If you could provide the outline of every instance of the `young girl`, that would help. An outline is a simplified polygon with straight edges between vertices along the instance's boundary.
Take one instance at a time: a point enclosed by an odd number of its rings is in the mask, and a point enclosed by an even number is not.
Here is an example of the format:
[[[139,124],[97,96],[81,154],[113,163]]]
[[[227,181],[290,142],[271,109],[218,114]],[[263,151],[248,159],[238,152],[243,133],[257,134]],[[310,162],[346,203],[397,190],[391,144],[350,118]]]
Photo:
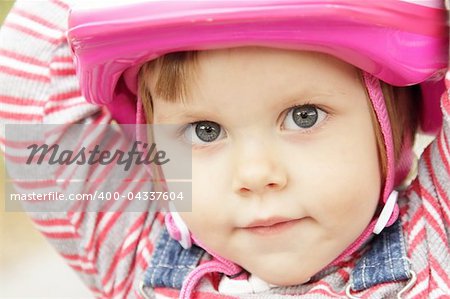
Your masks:
[[[432,145],[425,151],[419,165],[417,178],[399,194],[393,189],[401,186],[412,166],[411,148],[418,125],[427,132],[438,129],[442,120],[436,110],[440,95],[440,73],[447,63],[447,31],[442,3],[429,1],[428,6],[403,1],[381,2],[328,1],[319,3],[298,1],[278,3],[249,1],[245,2],[153,2],[74,10],[70,19],[69,40],[75,55],[82,91],[88,101],[105,104],[114,118],[122,123],[175,124],[170,136],[182,147],[192,147],[192,212],[154,212],[154,207],[143,213],[88,213],[69,211],[55,220],[53,215],[36,215],[36,224],[50,226],[62,221],[74,231],[69,238],[49,237],[99,297],[229,297],[380,298],[445,298],[450,292],[448,153],[447,123]],[[109,112],[102,110],[103,115],[92,115],[88,122],[110,122]],[[448,97],[442,96],[444,120],[448,122]],[[70,105],[63,98],[58,109],[68,114]],[[149,176],[142,166],[141,177]],[[61,88],[51,79],[49,85]],[[58,51],[68,51],[64,44]]]

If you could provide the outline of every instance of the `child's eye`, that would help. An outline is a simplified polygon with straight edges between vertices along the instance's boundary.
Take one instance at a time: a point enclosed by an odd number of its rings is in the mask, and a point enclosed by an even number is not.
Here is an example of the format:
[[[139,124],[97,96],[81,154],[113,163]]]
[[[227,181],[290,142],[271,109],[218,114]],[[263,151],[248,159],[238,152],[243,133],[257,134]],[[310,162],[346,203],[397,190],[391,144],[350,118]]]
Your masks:
[[[284,129],[290,130],[309,129],[316,125],[324,120],[327,115],[326,112],[316,107],[315,105],[308,104],[294,107],[289,110],[283,122],[282,127]]]
[[[208,121],[198,121],[200,122],[191,123],[186,129],[184,133],[185,138],[190,141],[194,144],[205,144],[213,142],[223,137],[224,133],[220,125],[214,122]]]

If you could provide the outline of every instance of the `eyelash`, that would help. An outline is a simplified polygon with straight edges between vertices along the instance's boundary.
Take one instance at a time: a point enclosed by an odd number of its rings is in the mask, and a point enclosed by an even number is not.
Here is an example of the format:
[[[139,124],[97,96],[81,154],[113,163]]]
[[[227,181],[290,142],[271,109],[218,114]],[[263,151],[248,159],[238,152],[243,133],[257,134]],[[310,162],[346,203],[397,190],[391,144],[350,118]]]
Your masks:
[[[310,128],[302,128],[299,130],[293,130],[296,131],[301,131],[302,134],[309,134],[318,129],[323,125],[323,122],[327,120],[330,114],[330,112],[325,108],[321,106],[307,102],[301,105],[295,104],[287,108],[281,113],[279,118],[278,118],[277,122],[283,130],[283,125],[282,127],[283,122],[287,119],[289,113],[295,109],[308,106],[311,106],[318,110],[319,110],[326,114],[324,118],[320,121],[319,126],[314,125]],[[188,123],[184,125],[178,129],[176,134],[178,138],[179,138],[185,142],[189,143],[190,141],[185,139],[185,135],[188,129],[193,128],[197,124],[204,122],[209,122],[216,123],[207,119],[197,121]],[[191,142],[192,147],[197,148],[202,148],[210,146],[218,141],[214,140],[215,141],[197,144]],[[218,124],[223,131],[222,125]],[[225,130],[225,137],[227,134]]]

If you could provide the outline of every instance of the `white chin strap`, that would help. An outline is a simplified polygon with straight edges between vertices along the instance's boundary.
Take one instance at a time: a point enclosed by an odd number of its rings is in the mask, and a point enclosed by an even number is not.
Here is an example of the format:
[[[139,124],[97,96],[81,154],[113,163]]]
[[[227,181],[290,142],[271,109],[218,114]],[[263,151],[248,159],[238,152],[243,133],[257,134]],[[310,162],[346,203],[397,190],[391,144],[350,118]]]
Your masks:
[[[394,190],[393,190],[389,196],[382,210],[376,223],[373,231],[375,234],[379,234],[386,226],[390,219],[396,205],[398,196],[398,192]]]
[[[179,212],[173,211],[171,214],[173,220],[180,234],[180,240],[178,240],[178,241],[183,248],[187,249],[191,247],[192,243],[189,230],[185,223],[178,213]]]

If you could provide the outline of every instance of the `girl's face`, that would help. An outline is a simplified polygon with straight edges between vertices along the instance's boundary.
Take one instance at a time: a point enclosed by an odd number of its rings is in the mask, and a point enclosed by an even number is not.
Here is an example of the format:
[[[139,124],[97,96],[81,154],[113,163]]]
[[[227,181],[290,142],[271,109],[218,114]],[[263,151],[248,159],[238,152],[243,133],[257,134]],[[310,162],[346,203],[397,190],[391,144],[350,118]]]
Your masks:
[[[192,144],[193,188],[192,212],[180,213],[191,231],[207,248],[240,265],[251,273],[270,283],[278,285],[302,284],[333,260],[362,233],[374,215],[380,195],[381,183],[375,131],[371,116],[371,108],[357,70],[353,67],[327,55],[315,53],[253,47],[199,52],[195,82],[189,85],[190,91],[184,103],[170,103],[164,99],[153,97],[154,124],[179,124],[182,143]]]

